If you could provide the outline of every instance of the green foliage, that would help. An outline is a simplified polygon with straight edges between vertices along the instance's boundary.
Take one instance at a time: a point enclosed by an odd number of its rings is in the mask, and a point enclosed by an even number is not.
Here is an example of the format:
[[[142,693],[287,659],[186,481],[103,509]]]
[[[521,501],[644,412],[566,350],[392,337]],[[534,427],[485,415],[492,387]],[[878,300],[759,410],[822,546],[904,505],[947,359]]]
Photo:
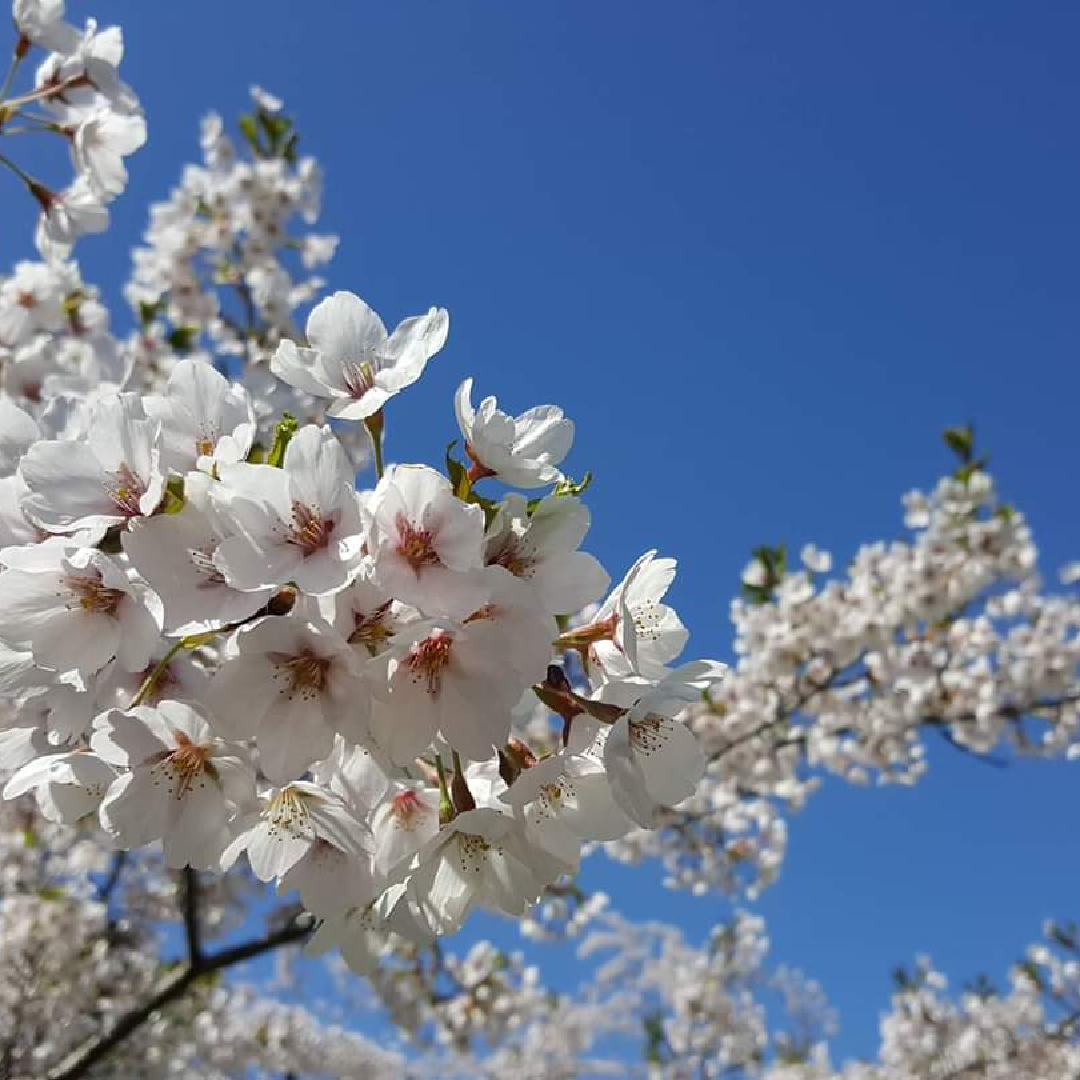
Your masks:
[[[761,545],[753,549],[753,557],[763,568],[763,580],[757,584],[750,584],[744,581],[741,586],[742,596],[749,602],[756,605],[766,604],[772,600],[776,589],[783,580],[786,570],[786,545],[781,544],[776,546]]]
[[[656,1009],[642,1017],[642,1023],[646,1040],[645,1051],[646,1060],[652,1064],[660,1065],[665,1063],[669,1058],[668,1049],[668,1042],[664,1031],[663,1014],[660,1009]]]
[[[163,512],[167,514],[178,513],[185,505],[184,481],[182,477],[173,476],[168,480],[162,505]]]
[[[199,334],[199,327],[181,326],[173,329],[166,338],[167,342],[177,353],[184,355],[190,352]]]
[[[280,158],[291,164],[295,164],[298,137],[289,118],[279,113],[272,112],[260,106],[254,112],[241,115],[238,122],[241,133],[255,156],[264,159]]]
[[[954,478],[965,483],[977,472],[985,471],[989,464],[989,455],[977,456],[974,427],[970,424],[946,428],[942,434],[943,440],[948,448],[956,455],[959,463],[953,474]]]

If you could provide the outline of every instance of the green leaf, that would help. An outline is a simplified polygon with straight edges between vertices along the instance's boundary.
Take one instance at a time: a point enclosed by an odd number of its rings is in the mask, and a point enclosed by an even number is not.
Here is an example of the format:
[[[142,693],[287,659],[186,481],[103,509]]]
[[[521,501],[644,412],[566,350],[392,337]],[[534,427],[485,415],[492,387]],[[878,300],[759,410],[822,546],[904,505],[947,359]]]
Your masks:
[[[771,547],[764,544],[753,549],[753,558],[763,567],[764,579],[760,584],[749,584],[744,581],[741,585],[741,593],[746,600],[757,605],[765,604],[772,600],[776,589],[783,580],[786,570],[786,546],[782,544]]]
[[[141,328],[145,330],[150,326],[165,307],[165,301],[160,298],[156,301],[152,302],[140,301],[138,307]]]
[[[257,116],[258,124],[267,137],[267,155],[271,157],[283,156],[283,150],[288,142],[292,127],[292,122],[285,116],[259,108]]]
[[[972,424],[946,428],[943,432],[943,438],[946,444],[960,459],[962,463],[967,463],[972,459],[974,452],[974,432]]]
[[[186,354],[190,351],[199,333],[199,328],[194,326],[175,327],[169,334],[166,340],[175,351],[181,354]]]
[[[552,494],[557,496],[570,495],[577,496],[583,493],[591,484],[593,477],[591,470],[587,470],[581,481],[575,482],[572,478],[566,477],[557,483],[553,489]]]
[[[56,901],[64,898],[66,894],[61,888],[54,886],[45,886],[36,891],[39,898],[46,901]]]
[[[185,504],[184,482],[183,478],[174,476],[167,481],[162,509],[165,514],[175,514],[182,510]]]
[[[264,150],[260,144],[258,124],[255,116],[251,114],[242,114],[238,120],[239,127],[246,141],[254,153],[259,156],[264,156]]]
[[[445,454],[446,471],[455,495],[466,501],[470,501],[471,489],[471,483],[468,477],[468,471],[463,463],[454,458],[451,453],[458,440],[452,440],[447,446]]]
[[[537,496],[528,500],[526,506],[527,512],[531,515],[545,498],[551,496],[577,496],[584,492],[591,484],[593,476],[591,470],[586,472],[581,481],[576,482],[569,478],[565,478],[554,486],[548,496]]]
[[[663,1018],[661,1010],[657,1009],[641,1017],[646,1041],[645,1054],[648,1061],[654,1064],[663,1064],[666,1059],[665,1051],[666,1040],[663,1023]]]

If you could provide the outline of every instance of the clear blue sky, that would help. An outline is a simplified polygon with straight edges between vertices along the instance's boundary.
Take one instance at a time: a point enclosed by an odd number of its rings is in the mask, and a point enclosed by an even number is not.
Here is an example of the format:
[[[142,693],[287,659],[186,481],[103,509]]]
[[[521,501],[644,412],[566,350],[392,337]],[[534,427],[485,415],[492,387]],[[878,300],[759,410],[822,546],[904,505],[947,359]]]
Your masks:
[[[130,161],[131,188],[114,209],[114,231],[79,248],[88,277],[112,285],[125,271],[125,252],[143,230],[148,201],[163,195],[197,147],[198,118],[211,107],[234,116],[253,81],[282,96],[328,176],[323,230],[342,234],[330,285],[359,292],[391,321],[438,303],[451,309],[451,342],[390,421],[391,454],[434,461],[455,432],[450,394],[466,373],[516,411],[540,402],[559,402],[580,425],[571,471],[594,470],[592,550],[617,574],[648,545],[680,558],[684,573],[673,594],[700,653],[728,655],[727,605],[750,547],[762,541],[817,542],[846,558],[860,541],[897,535],[901,492],[931,482],[948,463],[937,436],[943,425],[974,419],[1005,493],[1030,514],[1049,572],[1080,553],[1077,509],[1080,192],[1080,70],[1076,63],[1080,8],[1068,2],[635,2],[631,0],[390,3],[97,0],[68,7],[126,27],[125,72],[149,113],[150,146]],[[1075,766],[1030,764],[999,772],[953,754],[934,753],[932,776],[912,792],[826,788],[791,825],[791,851],[782,877],[763,902],[778,957],[818,977],[843,1015],[842,1052],[871,1052],[891,966],[925,948],[957,976],[1002,971],[1048,916],[1080,916]],[[626,892],[627,872],[595,869],[590,880],[612,888],[625,911],[680,920],[695,934],[727,912],[723,899]]]

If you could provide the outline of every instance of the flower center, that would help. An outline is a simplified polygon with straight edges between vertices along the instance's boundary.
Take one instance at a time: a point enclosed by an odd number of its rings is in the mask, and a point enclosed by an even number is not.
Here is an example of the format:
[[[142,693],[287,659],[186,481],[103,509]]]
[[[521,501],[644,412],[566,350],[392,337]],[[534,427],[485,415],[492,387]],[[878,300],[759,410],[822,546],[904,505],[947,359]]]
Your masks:
[[[487,560],[488,564],[501,566],[517,577],[531,576],[536,560],[533,555],[522,548],[515,537],[511,535],[506,537],[497,551]]]
[[[287,687],[281,692],[291,699],[298,693],[307,700],[314,698],[325,690],[332,661],[328,658],[318,657],[308,648],[295,656],[283,656],[279,654],[271,654],[270,658],[276,664],[275,679],[287,679]]]
[[[412,828],[415,824],[415,818],[422,808],[422,803],[417,793],[412,790],[404,790],[394,797],[391,804],[391,812],[399,826],[406,829]]]
[[[398,514],[395,522],[398,534],[397,554],[406,561],[418,575],[423,566],[439,565],[440,559],[433,547],[433,538],[428,530],[417,528],[402,514]]]
[[[208,435],[196,440],[195,449],[198,456],[210,456],[213,452],[214,446],[214,442]]]
[[[484,837],[474,834],[459,833],[457,838],[461,869],[467,872],[478,874],[482,871],[489,850],[491,845]]]
[[[198,583],[197,588],[202,589],[226,584],[226,579],[214,563],[210,552],[199,549],[189,549],[188,553],[191,564],[203,575],[204,580]]]
[[[453,638],[452,634],[443,630],[436,630],[428,637],[413,645],[404,662],[410,671],[412,680],[417,683],[422,681],[426,683],[426,692],[433,697],[439,696],[443,671],[449,662]]]
[[[563,795],[563,788],[559,785],[555,783],[551,783],[544,785],[541,789],[541,794],[544,800],[550,805],[560,803]]]
[[[306,556],[328,547],[335,522],[324,518],[319,510],[294,500],[292,504],[292,521],[288,538],[288,542],[300,548]]]
[[[354,629],[348,639],[351,644],[362,644],[368,647],[369,651],[373,652],[393,634],[386,621],[390,611],[392,602],[388,601],[367,614],[359,611],[354,611]]]
[[[142,480],[130,468],[126,463],[122,463],[117,471],[108,475],[105,486],[108,496],[118,510],[127,517],[141,515],[140,500],[147,490]]]
[[[375,368],[372,362],[367,360],[359,362],[348,360],[342,362],[342,374],[346,389],[353,398],[359,400],[370,390],[374,387]]]
[[[302,794],[290,785],[277,791],[271,796],[264,814],[268,824],[270,840],[278,840],[282,838],[281,834],[288,838],[311,839],[308,821],[308,814]]]
[[[105,586],[102,581],[100,575],[68,575],[64,580],[64,584],[75,601],[76,605],[84,610],[116,617],[120,603],[125,595],[123,591]],[[72,609],[70,603],[67,608]]]
[[[167,765],[176,783],[173,796],[178,799],[187,794],[204,771],[211,752],[210,747],[195,744],[183,732],[176,732],[177,748],[168,756]]]
[[[663,748],[668,741],[665,730],[667,719],[653,714],[649,714],[642,719],[630,722],[629,727],[630,743],[634,750],[647,755],[651,754]]]

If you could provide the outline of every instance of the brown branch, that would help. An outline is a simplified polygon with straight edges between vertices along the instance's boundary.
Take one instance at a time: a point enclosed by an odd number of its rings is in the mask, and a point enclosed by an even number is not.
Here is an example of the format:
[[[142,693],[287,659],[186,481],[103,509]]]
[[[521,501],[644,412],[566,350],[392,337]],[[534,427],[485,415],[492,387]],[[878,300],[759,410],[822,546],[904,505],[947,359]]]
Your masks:
[[[306,940],[313,928],[293,922],[260,938],[221,950],[211,955],[200,955],[198,962],[192,962],[180,973],[172,977],[149,999],[120,1018],[108,1033],[71,1053],[60,1065],[48,1074],[48,1080],[78,1080],[88,1075],[92,1069],[160,1010],[183,996],[191,986],[203,977],[259,956],[278,948]]]
[[[189,965],[197,968],[203,958],[201,938],[201,920],[198,872],[189,866],[182,870],[182,904]]]

